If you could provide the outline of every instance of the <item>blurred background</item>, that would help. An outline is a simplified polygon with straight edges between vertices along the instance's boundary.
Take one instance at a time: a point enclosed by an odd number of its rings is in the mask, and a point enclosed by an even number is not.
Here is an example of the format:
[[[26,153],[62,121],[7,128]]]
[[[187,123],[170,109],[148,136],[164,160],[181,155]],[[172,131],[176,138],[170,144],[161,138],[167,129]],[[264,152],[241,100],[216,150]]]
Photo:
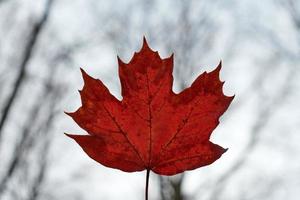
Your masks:
[[[145,172],[127,173],[118,170],[106,168],[89,158],[74,141],[66,137],[63,132],[85,134],[63,111],[75,111],[80,105],[80,98],[77,90],[82,88],[83,84],[79,68],[84,68],[91,76],[101,79],[116,97],[121,98],[117,68],[117,54],[128,63],[134,52],[140,50],[142,43],[142,36],[146,37],[151,48],[159,51],[161,57],[166,57],[175,52],[174,84],[173,90],[178,92],[189,86],[200,73],[213,70],[222,58],[223,64],[221,79],[226,81],[224,91],[226,95],[237,95],[226,113],[222,116],[220,125],[215,129],[211,141],[229,149],[220,159],[211,165],[171,177],[163,177],[152,173],[150,181],[150,200],[296,200],[300,195],[300,65],[300,0],[266,0],[262,1],[244,0],[184,0],[130,0],[126,1],[80,0],[0,0],[0,200],[114,200],[119,199],[140,200],[144,198]]]

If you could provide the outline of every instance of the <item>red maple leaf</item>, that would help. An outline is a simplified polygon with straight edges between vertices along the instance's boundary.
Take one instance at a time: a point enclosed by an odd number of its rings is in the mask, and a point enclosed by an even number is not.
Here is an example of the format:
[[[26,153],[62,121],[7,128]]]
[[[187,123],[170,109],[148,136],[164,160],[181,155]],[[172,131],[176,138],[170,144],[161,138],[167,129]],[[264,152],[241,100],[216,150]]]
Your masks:
[[[219,80],[220,63],[216,69],[208,73],[204,72],[194,81],[190,87],[177,94],[172,91],[173,79],[172,75],[173,67],[173,56],[162,60],[158,53],[151,50],[145,39],[141,51],[135,54],[127,65],[118,58],[120,79],[123,99],[120,101],[114,97],[100,80],[92,78],[82,70],[84,86],[80,92],[82,105],[75,113],[66,113],[71,116],[80,127],[87,131],[88,135],[67,135],[76,141],[90,157],[105,166],[122,170],[128,172],[141,171],[146,169],[162,175],[172,175],[211,164],[227,150],[209,141],[210,135],[219,123],[219,118],[227,109],[233,98],[225,96],[222,91],[223,82]]]

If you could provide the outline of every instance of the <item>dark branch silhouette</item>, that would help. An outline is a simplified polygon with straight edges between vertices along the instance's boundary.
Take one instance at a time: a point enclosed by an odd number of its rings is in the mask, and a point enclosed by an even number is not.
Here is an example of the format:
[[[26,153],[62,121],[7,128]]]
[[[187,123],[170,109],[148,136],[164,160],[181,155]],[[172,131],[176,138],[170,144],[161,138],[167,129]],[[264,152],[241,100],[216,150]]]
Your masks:
[[[42,108],[45,102],[43,101],[37,101],[32,109],[32,110],[25,123],[25,127],[23,128],[19,142],[14,148],[14,152],[13,157],[8,166],[7,165],[7,170],[4,176],[0,181],[0,198],[4,191],[5,191],[8,180],[12,177],[18,166],[23,157],[24,151],[28,149],[28,148],[32,146],[31,142],[30,142],[36,134],[32,131],[33,124],[37,121]],[[54,73],[50,73],[50,75],[46,81],[45,82],[45,88],[42,92],[41,98],[45,100],[49,99],[54,91],[52,90],[54,89],[52,85]]]
[[[261,134],[271,118],[277,110],[281,108],[280,105],[284,103],[287,97],[291,87],[291,81],[295,76],[297,68],[295,65],[289,72],[289,73],[285,78],[284,84],[281,87],[277,92],[275,97],[272,97],[272,101],[267,105],[259,109],[259,112],[257,116],[253,126],[250,132],[251,137],[250,140],[244,149],[240,154],[240,155],[235,161],[233,165],[224,173],[217,180],[211,193],[212,195],[210,199],[213,200],[218,200],[222,198],[222,194],[225,187],[226,183],[238,173],[242,168],[247,161],[248,157],[258,144],[259,140],[262,136]],[[264,91],[261,89],[261,98],[265,98],[263,96]]]
[[[3,134],[3,130],[9,116],[9,114],[14,103],[16,99],[18,93],[21,88],[21,87],[26,75],[26,69],[28,65],[28,63],[32,55],[34,48],[41,33],[47,21],[51,8],[53,1],[54,0],[48,0],[46,3],[45,9],[43,14],[41,18],[38,22],[34,24],[29,35],[28,41],[25,47],[24,54],[19,67],[19,72],[18,74],[11,93],[7,100],[3,109],[0,121],[0,143]]]
[[[39,163],[39,167],[38,171],[37,176],[34,181],[29,192],[29,197],[26,199],[30,200],[34,200],[38,199],[44,182],[48,167],[48,154],[51,143],[51,138],[52,136],[51,131],[51,127],[57,113],[56,108],[55,110],[55,105],[57,102],[57,98],[58,100],[61,96],[62,92],[59,90],[54,93],[54,94],[49,105],[49,112],[50,112],[45,123],[45,126],[39,131],[41,134],[40,139],[43,139],[43,144],[40,153],[38,163]]]
[[[225,188],[226,183],[236,175],[240,171],[247,161],[249,154],[251,154],[259,142],[263,130],[267,125],[273,114],[281,107],[280,105],[284,103],[291,89],[291,83],[293,79],[296,75],[297,69],[297,65],[291,65],[288,75],[286,75],[284,83],[278,90],[275,97],[271,98],[273,99],[270,104],[260,109],[260,110],[257,116],[256,121],[250,132],[251,136],[250,140],[247,145],[244,149],[231,167],[217,179],[216,184],[213,189],[211,193],[211,200],[218,200],[220,199]],[[297,14],[298,14],[296,10],[294,0],[289,0],[287,7],[291,16],[293,22],[297,31],[300,32],[300,19]],[[289,53],[289,50],[284,48],[283,46],[280,46],[280,51],[282,51],[283,56],[291,57],[293,53]],[[300,37],[298,37],[298,42],[300,45]],[[275,45],[277,45],[278,41],[274,41]],[[263,93],[265,91],[259,91]]]

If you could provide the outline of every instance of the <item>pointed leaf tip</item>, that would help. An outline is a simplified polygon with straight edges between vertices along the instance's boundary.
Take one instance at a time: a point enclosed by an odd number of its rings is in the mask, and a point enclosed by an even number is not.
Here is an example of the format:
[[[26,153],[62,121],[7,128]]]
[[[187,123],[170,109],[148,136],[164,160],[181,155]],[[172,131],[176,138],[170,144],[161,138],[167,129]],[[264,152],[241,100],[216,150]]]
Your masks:
[[[84,81],[86,81],[86,79],[88,76],[86,72],[85,72],[83,68],[80,68],[81,73]]]
[[[74,112],[70,112],[64,111],[65,114],[71,117],[75,116],[74,115]]]
[[[215,70],[219,72],[220,72],[220,71],[222,67],[222,61],[221,59],[216,69]]]
[[[75,137],[79,135],[77,135],[69,134],[65,132],[64,133],[66,136],[75,140]]]
[[[143,36],[143,44],[147,44],[147,41],[145,36]]]
[[[82,67],[80,67],[80,70],[82,74],[85,73],[86,73]]]
[[[171,68],[173,68],[174,58],[174,53],[173,53],[168,57],[163,60],[166,61]]]
[[[117,59],[119,67],[120,66],[125,65],[125,63],[117,54]]]
[[[86,85],[90,80],[94,80],[94,78],[87,74],[85,70],[82,68],[80,68],[82,74],[83,80],[85,84],[83,85]]]
[[[69,134],[65,132],[64,133],[65,135],[69,137],[70,137],[70,134]]]
[[[142,49],[150,49],[150,48],[147,41],[145,36],[143,36],[143,40]]]

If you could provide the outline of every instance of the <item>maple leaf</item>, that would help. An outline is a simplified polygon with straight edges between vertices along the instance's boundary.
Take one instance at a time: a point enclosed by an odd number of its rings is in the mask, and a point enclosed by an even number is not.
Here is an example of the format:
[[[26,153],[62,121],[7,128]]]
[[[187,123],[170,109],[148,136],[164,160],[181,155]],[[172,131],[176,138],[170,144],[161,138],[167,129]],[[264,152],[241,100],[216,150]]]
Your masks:
[[[144,37],[142,49],[134,55],[130,62],[126,64],[118,58],[120,82],[121,80],[122,101],[114,97],[100,80],[91,77],[81,69],[85,87],[80,92],[82,105],[76,112],[68,113],[82,129],[87,131],[88,135],[67,135],[75,140],[91,158],[105,166],[122,170],[128,172],[151,170],[158,174],[165,175],[172,175],[211,164],[227,150],[209,141],[210,136],[219,123],[219,118],[227,109],[233,98],[224,95],[222,91],[223,82],[219,81],[219,74],[221,67],[221,62],[216,69],[209,73],[205,72],[194,81],[190,87],[177,94],[172,91],[173,79],[172,75],[173,67],[173,55],[165,59],[161,59],[158,53],[151,50]]]

